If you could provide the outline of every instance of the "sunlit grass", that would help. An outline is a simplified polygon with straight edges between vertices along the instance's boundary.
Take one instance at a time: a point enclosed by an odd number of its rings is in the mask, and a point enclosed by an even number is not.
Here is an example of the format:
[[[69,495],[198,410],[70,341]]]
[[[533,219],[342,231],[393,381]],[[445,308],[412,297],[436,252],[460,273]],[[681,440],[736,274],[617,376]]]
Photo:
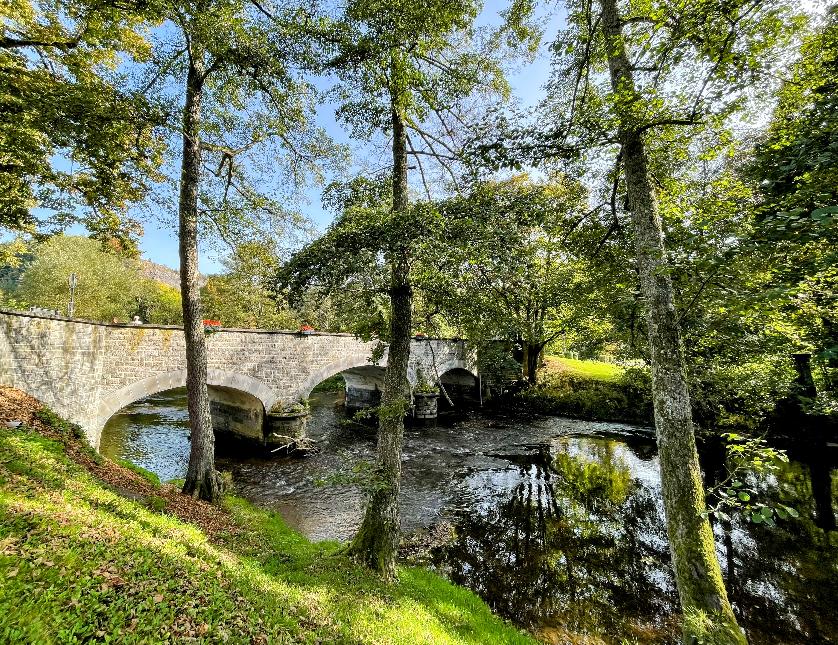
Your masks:
[[[554,356],[546,356],[545,361],[546,365],[544,369],[548,373],[562,372],[577,376],[585,377],[596,380],[614,382],[619,381],[624,372],[624,368],[618,365],[599,361],[589,360],[583,360]]]
[[[400,568],[398,583],[389,585],[351,562],[336,543],[312,543],[287,527],[277,515],[257,509],[241,499],[229,497],[224,503],[241,532],[209,538],[202,530],[107,488],[64,454],[62,445],[34,433],[0,429],[0,643],[116,641],[123,643],[194,640],[198,642],[349,643],[531,643],[533,639],[497,618],[476,595],[419,568]]]

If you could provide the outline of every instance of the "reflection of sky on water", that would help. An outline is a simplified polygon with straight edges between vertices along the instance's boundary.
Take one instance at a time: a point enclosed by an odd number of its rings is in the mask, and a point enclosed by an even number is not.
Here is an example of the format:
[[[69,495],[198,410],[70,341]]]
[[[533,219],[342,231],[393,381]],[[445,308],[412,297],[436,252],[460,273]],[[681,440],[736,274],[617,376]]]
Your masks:
[[[179,388],[146,398],[123,409],[109,420],[102,434],[100,450],[106,457],[126,459],[157,474],[164,481],[184,477],[188,463],[189,449],[189,431],[185,389]]]
[[[665,534],[656,448],[649,430],[626,425],[551,418],[525,422],[477,416],[428,428],[407,428],[405,435],[402,489],[402,527],[408,531],[444,520],[457,526],[458,542],[435,559],[455,580],[481,593],[498,612],[522,624],[602,638],[609,644],[624,637],[642,642],[666,642],[674,634],[676,599]],[[813,525],[814,509],[808,468],[791,462],[765,495],[778,495],[801,510],[801,521],[773,530],[734,519],[730,526],[715,525],[716,546],[736,610],[748,628],[751,643],[831,643],[838,610],[836,550]],[[374,455],[374,431],[342,425],[332,395],[317,395],[308,429],[323,451],[305,459],[218,456],[219,468],[232,470],[238,493],[265,507],[279,511],[290,525],[314,540],[351,538],[360,522],[363,500],[353,486],[318,485],[318,481]],[[175,391],[153,397],[123,410],[108,423],[101,442],[104,455],[126,458],[168,479],[184,475],[189,449],[184,393]]]

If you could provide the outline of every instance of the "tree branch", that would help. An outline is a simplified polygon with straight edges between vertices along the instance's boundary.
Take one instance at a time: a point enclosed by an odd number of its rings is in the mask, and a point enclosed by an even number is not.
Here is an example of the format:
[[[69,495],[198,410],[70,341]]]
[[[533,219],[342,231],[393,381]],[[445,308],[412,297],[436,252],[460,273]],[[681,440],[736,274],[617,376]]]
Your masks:
[[[60,49],[72,49],[78,46],[80,42],[80,36],[70,40],[50,40],[52,41],[25,38],[19,39],[3,36],[0,39],[0,49],[9,49],[31,47],[52,47]]]

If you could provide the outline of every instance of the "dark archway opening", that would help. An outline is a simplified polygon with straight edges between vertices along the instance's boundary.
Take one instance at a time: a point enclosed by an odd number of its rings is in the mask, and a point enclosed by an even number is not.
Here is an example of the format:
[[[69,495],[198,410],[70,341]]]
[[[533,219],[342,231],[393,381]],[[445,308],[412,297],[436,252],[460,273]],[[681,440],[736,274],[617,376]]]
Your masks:
[[[479,382],[476,376],[464,368],[454,368],[440,375],[440,381],[451,401],[451,405],[443,393],[440,397],[439,402],[440,410],[461,409],[474,407],[480,404]]]

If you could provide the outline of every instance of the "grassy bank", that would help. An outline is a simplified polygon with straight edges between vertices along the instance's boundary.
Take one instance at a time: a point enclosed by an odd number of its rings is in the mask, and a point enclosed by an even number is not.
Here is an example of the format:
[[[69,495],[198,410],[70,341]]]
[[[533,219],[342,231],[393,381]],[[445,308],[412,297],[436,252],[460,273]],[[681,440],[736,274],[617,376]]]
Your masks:
[[[530,411],[592,420],[621,421],[646,424],[652,422],[652,408],[650,396],[650,382],[647,374],[639,368],[626,369],[615,364],[550,356],[545,358],[545,365],[538,374],[538,384],[516,394],[516,403]]]
[[[72,427],[39,409],[20,410],[24,426],[0,430],[0,643],[101,642],[378,643],[532,643],[530,637],[498,619],[476,595],[420,568],[401,567],[397,584],[387,585],[342,555],[337,543],[312,543],[284,525],[279,517],[229,496],[221,509],[187,498],[171,486],[161,485],[136,471],[107,460],[87,449]],[[10,404],[0,407],[8,419]]]

